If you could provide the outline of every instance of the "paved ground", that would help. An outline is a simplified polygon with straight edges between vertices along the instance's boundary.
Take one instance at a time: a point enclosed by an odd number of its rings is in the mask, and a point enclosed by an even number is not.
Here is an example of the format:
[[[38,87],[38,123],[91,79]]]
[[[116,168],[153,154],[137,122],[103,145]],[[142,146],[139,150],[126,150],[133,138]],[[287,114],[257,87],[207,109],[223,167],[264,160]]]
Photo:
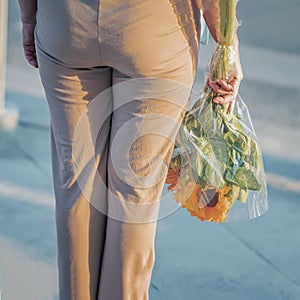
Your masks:
[[[281,1],[273,0],[270,8],[265,1],[240,1],[240,10],[244,21],[252,26],[245,26],[241,48],[245,77],[241,89],[241,95],[248,105],[263,148],[266,168],[268,174],[269,210],[265,215],[250,222],[219,224],[205,223],[193,218],[183,209],[159,221],[156,240],[156,260],[150,292],[150,300],[180,300],[184,299],[199,300],[233,300],[237,299],[280,300],[300,300],[300,237],[299,233],[300,185],[300,123],[299,112],[300,87],[295,77],[300,68],[298,39],[290,38],[298,20],[294,15],[299,6],[298,0]],[[44,300],[57,299],[56,239],[54,227],[54,205],[51,176],[49,137],[49,117],[46,103],[36,71],[20,63],[20,58],[10,62],[7,74],[7,104],[17,104],[21,117],[18,128],[12,135],[0,134],[0,289],[4,300]],[[213,45],[202,48],[199,74],[195,86],[200,86],[204,65]],[[283,36],[285,42],[281,43],[273,31],[265,35],[271,24],[281,33],[291,33]],[[264,34],[258,24],[262,19],[266,22]],[[278,15],[282,23],[270,22]],[[258,13],[261,8],[265,13]],[[10,27],[12,33],[15,27]]]

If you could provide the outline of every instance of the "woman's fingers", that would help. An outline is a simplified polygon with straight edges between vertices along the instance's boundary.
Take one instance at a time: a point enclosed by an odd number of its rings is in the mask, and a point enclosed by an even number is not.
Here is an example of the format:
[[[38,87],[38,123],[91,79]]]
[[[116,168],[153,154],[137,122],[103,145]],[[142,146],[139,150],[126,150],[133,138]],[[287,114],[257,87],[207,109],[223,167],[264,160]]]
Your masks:
[[[239,87],[241,80],[236,77],[233,77],[233,78],[230,83],[235,91],[239,89]]]
[[[229,94],[231,95],[216,96],[213,100],[213,102],[223,105],[224,105],[228,104],[227,111],[227,113],[231,113],[233,110],[236,99],[236,95],[234,94]]]
[[[36,54],[35,47],[34,43],[33,45],[23,45],[24,52],[26,60],[30,63],[28,64],[30,64],[36,68],[38,68],[38,64]]]
[[[213,100],[214,102],[219,104],[224,105],[228,104],[227,111],[230,114],[233,110],[240,83],[240,80],[236,77],[235,77],[229,82],[227,82],[223,80],[219,80],[217,83],[213,82],[209,82],[209,86],[210,86],[219,94]]]
[[[25,57],[28,62],[28,63],[36,68],[38,68],[38,63],[36,53],[35,45],[34,30],[36,25],[35,24],[27,23],[23,23],[23,27],[22,31],[23,37],[23,48]]]
[[[232,92],[234,91],[234,86],[233,88],[232,82],[229,82],[229,83],[224,80],[218,80],[218,82],[217,82],[223,89],[227,91]]]
[[[229,84],[222,80],[218,80],[220,81],[214,82],[210,81],[209,83],[209,87],[210,85],[216,93],[221,94],[228,94],[233,92],[233,87]]]
[[[236,99],[232,100],[234,101],[230,101],[227,109],[227,113],[229,113],[229,114],[233,112],[234,107]]]
[[[213,100],[214,102],[219,104],[224,105],[234,100],[232,95],[224,95],[220,96],[216,96]]]

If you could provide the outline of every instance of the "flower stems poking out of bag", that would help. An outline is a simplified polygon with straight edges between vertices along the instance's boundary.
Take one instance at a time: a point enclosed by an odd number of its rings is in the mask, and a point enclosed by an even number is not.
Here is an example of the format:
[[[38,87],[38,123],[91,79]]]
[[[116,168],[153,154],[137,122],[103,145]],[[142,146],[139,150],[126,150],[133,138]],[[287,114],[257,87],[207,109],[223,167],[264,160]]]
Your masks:
[[[226,221],[237,200],[244,206],[251,201],[251,205],[248,205],[250,219],[261,215],[266,209],[266,205],[259,207],[259,202],[267,199],[266,184],[261,151],[252,124],[247,107],[238,94],[233,112],[228,114],[227,108],[211,100],[218,95],[211,87],[205,87],[204,91],[201,96],[186,113],[177,136],[166,180],[168,191],[172,192],[174,199],[187,209],[191,215],[201,220],[214,221],[218,223]],[[216,81],[220,79],[230,80],[231,74],[231,66],[235,53],[232,46],[233,38],[236,28],[236,0],[219,0],[220,24],[219,39],[216,50],[210,62],[211,79]]]

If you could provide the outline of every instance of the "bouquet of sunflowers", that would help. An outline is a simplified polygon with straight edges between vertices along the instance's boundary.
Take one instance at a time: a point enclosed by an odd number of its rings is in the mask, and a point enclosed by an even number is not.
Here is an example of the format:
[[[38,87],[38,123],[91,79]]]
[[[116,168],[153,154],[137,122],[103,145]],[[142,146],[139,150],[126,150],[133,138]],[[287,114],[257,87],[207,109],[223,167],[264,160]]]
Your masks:
[[[228,113],[228,107],[211,101],[218,95],[211,87],[206,86],[198,99],[186,113],[178,132],[166,180],[168,191],[172,193],[175,201],[188,210],[190,214],[201,220],[214,221],[218,223],[234,220],[251,219],[261,215],[268,209],[268,205],[265,175],[261,151],[251,120],[248,109],[238,93],[232,113]],[[229,80],[231,75],[231,68],[236,54],[232,46],[233,38],[236,28],[236,0],[218,0],[220,18],[219,41],[210,62],[210,79],[214,81],[220,79]]]

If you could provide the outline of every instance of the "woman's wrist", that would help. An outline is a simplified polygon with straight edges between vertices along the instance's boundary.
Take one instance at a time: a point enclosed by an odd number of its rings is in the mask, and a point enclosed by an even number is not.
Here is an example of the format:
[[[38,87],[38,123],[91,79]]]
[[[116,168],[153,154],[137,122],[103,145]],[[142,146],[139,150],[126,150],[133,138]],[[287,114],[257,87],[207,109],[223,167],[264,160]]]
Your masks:
[[[22,23],[32,24],[36,24],[36,20],[37,4],[37,0],[18,0],[20,8],[20,14]]]
[[[27,24],[34,25],[36,24],[36,17],[32,18],[34,17],[29,18],[25,18],[21,17],[21,20],[23,24]]]
[[[32,23],[22,22],[23,26],[23,31],[30,33],[33,33],[35,29],[36,25],[36,23]]]

